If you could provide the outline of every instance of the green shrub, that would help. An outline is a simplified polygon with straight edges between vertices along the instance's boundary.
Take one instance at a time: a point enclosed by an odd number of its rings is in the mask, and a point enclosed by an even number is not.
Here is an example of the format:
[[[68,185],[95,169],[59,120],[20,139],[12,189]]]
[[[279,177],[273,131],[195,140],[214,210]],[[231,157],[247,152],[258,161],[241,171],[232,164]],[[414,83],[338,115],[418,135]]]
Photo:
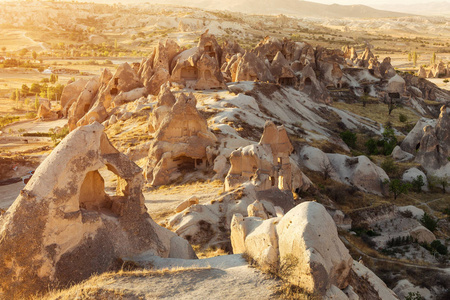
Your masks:
[[[439,253],[439,254],[443,255],[447,255],[448,253],[447,247],[444,245],[438,240],[434,240],[430,245],[432,249]]]
[[[399,170],[398,166],[391,157],[387,157],[381,164],[381,168],[387,173],[389,177],[394,177],[398,175],[398,170]]]
[[[400,113],[399,117],[399,121],[403,123],[405,123],[408,119],[406,115],[401,113]]]
[[[431,231],[435,231],[437,227],[437,221],[432,217],[425,212],[423,216],[420,220],[424,227],[425,227]]]
[[[422,190],[422,188],[425,184],[422,175],[420,175],[413,179],[412,183],[412,187],[415,192],[420,193]]]
[[[379,153],[377,143],[377,141],[371,138],[365,143],[367,150],[367,151],[369,155],[378,155]]]
[[[351,148],[355,148],[356,146],[357,137],[356,134],[348,130],[341,132],[340,135],[341,139]]]

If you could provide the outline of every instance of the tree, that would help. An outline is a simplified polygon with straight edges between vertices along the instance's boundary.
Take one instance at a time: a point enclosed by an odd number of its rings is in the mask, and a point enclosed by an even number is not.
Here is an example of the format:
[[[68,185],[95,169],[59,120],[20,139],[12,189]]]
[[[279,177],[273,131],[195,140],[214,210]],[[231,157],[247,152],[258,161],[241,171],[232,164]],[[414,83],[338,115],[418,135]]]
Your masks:
[[[420,220],[424,227],[425,227],[431,231],[435,231],[437,227],[437,221],[432,217],[425,212],[423,216]]]
[[[37,92],[35,96],[35,101],[34,105],[36,112],[39,108],[39,98]]]
[[[430,60],[432,66],[435,65],[436,61],[436,54],[434,51],[431,58],[431,62]]]
[[[440,186],[442,190],[442,193],[446,193],[446,187],[449,186],[449,177],[447,176],[437,177],[439,176],[430,176],[429,179],[430,184],[433,186]]]
[[[340,135],[341,139],[351,148],[355,148],[356,146],[357,137],[356,134],[348,130],[341,132]]]
[[[53,84],[55,84],[58,80],[58,75],[54,74],[51,74],[50,77],[49,82]]]
[[[422,191],[422,187],[425,186],[424,180],[422,175],[420,175],[418,176],[412,180],[412,187],[415,192],[420,193]]]
[[[21,57],[25,56],[28,52],[29,50],[25,48],[24,48],[20,50],[19,54]]]
[[[414,51],[412,55],[412,56],[414,67],[416,67],[418,58],[418,55],[416,51]]]
[[[15,98],[16,104],[16,108],[20,108],[19,107],[20,94],[19,89],[16,89],[15,95],[16,94]]]
[[[38,55],[37,55],[36,51],[33,50],[32,52],[32,56],[34,60],[36,60]]]
[[[412,61],[412,56],[411,52],[408,52],[408,61]]]
[[[27,96],[29,94],[30,88],[25,84],[23,84],[21,88],[21,94],[25,96]]]
[[[363,107],[366,107],[367,102],[369,98],[369,97],[367,93],[364,93],[360,98],[363,104]]]
[[[31,86],[30,90],[28,91],[31,93],[36,95],[40,93],[41,89],[41,85],[37,83],[33,83]]]
[[[425,298],[417,291],[417,292],[413,293],[415,292],[409,292],[407,296],[406,295],[405,300],[425,300]]]
[[[411,186],[409,183],[405,183],[398,179],[392,179],[390,182],[387,178],[384,182],[386,184],[388,184],[389,190],[394,196],[394,200],[396,200],[399,195],[403,194],[407,194]]]

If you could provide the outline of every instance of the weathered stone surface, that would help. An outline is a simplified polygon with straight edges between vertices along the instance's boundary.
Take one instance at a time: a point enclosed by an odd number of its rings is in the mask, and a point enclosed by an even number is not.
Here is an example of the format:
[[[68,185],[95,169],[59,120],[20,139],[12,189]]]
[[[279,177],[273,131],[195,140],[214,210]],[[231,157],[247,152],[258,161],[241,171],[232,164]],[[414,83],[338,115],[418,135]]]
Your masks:
[[[88,278],[91,274],[103,272],[114,267],[119,258],[136,255],[145,252],[164,257],[168,257],[175,253],[184,258],[195,258],[195,254],[187,242],[153,222],[146,210],[141,190],[143,182],[141,169],[113,147],[103,132],[103,126],[97,123],[79,128],[69,134],[40,166],[14,203],[0,219],[1,236],[0,249],[0,273],[3,279],[0,285],[0,294],[2,299],[21,297],[45,290],[53,285],[63,286]],[[98,170],[105,166],[120,178],[115,197],[105,194],[103,179]]]
[[[410,234],[413,239],[417,239],[419,243],[427,243],[429,244],[435,240],[436,240],[436,238],[434,234],[429,230],[423,226],[419,225],[410,231]]]
[[[193,205],[199,204],[199,201],[197,197],[193,196],[188,199],[187,199],[179,204],[176,208],[175,210],[177,213],[181,212],[187,208]]]
[[[397,161],[402,162],[410,161],[414,159],[414,155],[402,150],[400,146],[396,146],[393,150],[391,156],[392,154],[393,159]]]
[[[424,118],[420,118],[417,122],[415,126],[408,134],[402,142],[400,146],[402,150],[403,150],[410,153],[415,155],[420,146],[420,143],[424,133],[423,128],[428,125],[435,127],[436,123],[436,120]]]
[[[280,261],[287,260],[297,260],[294,269],[287,279],[292,283],[301,286],[306,290],[311,292],[317,291],[323,294],[333,285],[341,289],[348,285],[348,277],[353,261],[347,250],[337,235],[337,230],[333,220],[322,205],[315,202],[304,202],[292,209],[282,218],[277,226],[277,231],[279,238],[279,247]]]
[[[421,189],[424,191],[428,191],[429,190],[428,186],[428,182],[426,174],[420,170],[416,168],[411,168],[407,170],[406,170],[402,176],[402,180],[408,182],[412,182],[420,176],[422,176],[422,177],[424,184]]]
[[[267,65],[255,54],[250,52],[246,52],[243,56],[239,58],[235,61],[231,67],[232,82],[243,81],[253,81],[257,80],[265,82],[275,82],[275,80]]]
[[[209,130],[206,121],[196,109],[196,99],[192,94],[188,96],[181,94],[171,109],[164,118],[158,128],[153,128],[156,130],[155,137],[150,148],[147,162],[144,173],[148,182],[155,186],[167,184],[182,175],[182,172],[187,172],[206,168],[207,163],[212,163],[207,161],[207,147],[215,144],[216,138]]]
[[[61,105],[63,113],[63,116],[67,116],[68,111],[71,105],[76,101],[80,94],[82,92],[89,80],[85,79],[79,79],[69,84],[64,87],[61,97]]]
[[[232,152],[230,159],[231,167],[225,181],[225,190],[230,190],[239,186],[248,181],[252,181],[258,191],[267,190],[273,187],[277,187],[281,190],[294,190],[300,186],[294,187],[291,162],[289,158],[290,154],[294,149],[283,126],[277,126],[269,120],[265,125],[263,134],[258,145],[250,145]],[[296,183],[301,186],[302,182]]]
[[[53,120],[58,119],[58,112],[54,110],[52,110],[50,101],[48,100],[43,100],[45,101],[40,101],[40,105],[37,114],[37,118],[43,119],[46,120]]]

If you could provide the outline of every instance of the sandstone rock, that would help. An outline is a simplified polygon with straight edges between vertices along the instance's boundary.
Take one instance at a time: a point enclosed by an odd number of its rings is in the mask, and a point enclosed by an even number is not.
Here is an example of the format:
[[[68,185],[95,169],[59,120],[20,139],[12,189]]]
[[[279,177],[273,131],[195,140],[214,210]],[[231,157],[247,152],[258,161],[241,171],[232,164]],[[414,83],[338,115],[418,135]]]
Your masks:
[[[271,270],[275,270],[278,265],[278,244],[275,223],[276,225],[276,219],[271,219],[263,221],[262,219],[254,217],[243,218],[242,214],[237,214],[233,216],[231,224],[231,241],[233,249],[233,253],[245,253],[251,257],[264,269]]]
[[[380,65],[379,68],[380,75],[384,78],[391,78],[396,75],[396,74],[395,70],[391,64],[391,59],[390,57],[386,57]]]
[[[61,95],[61,105],[64,118],[66,116],[70,107],[77,99],[81,93],[88,82],[90,80],[84,79],[79,79],[65,86]]]
[[[230,158],[231,167],[225,181],[225,190],[230,190],[239,186],[248,181],[252,181],[258,191],[266,190],[276,186],[281,190],[286,190],[291,191],[301,186],[292,186],[292,167],[289,155],[294,150],[284,127],[282,126],[277,127],[273,122],[268,121],[265,125],[263,134],[258,145],[250,145],[232,152]]]
[[[420,225],[410,231],[410,234],[413,239],[417,239],[419,243],[424,243],[424,242],[429,244],[436,239],[435,235],[429,230],[423,226]]]
[[[197,62],[198,75],[198,79],[195,85],[195,89],[201,90],[210,89],[226,89],[225,81],[219,67],[217,60],[207,54],[203,54]]]
[[[415,126],[408,134],[402,142],[400,146],[402,150],[403,150],[412,154],[416,154],[416,151],[419,149],[421,140],[424,133],[423,128],[428,125],[432,126],[433,128],[436,124],[436,120],[424,118],[420,118],[417,122]]]
[[[191,206],[199,203],[199,201],[197,197],[193,196],[188,199],[184,201],[177,206],[175,210],[178,213],[183,211],[187,208]]]
[[[369,47],[366,47],[364,52],[362,54],[360,58],[361,62],[361,66],[367,68],[369,65],[369,60],[375,57],[373,53],[371,52]]]
[[[43,119],[46,120],[53,120],[58,119],[58,115],[57,111],[53,110],[52,110],[50,101],[48,100],[44,100],[46,101],[40,101],[40,105],[37,114],[37,118]]]
[[[209,130],[206,121],[196,109],[196,99],[192,94],[188,96],[181,94],[176,102],[164,118],[162,122],[155,133],[155,137],[150,148],[147,162],[144,173],[148,182],[153,186],[167,184],[183,174],[180,172],[192,171],[199,169],[205,169],[209,163],[207,159],[206,148],[215,144],[216,138]]]
[[[398,209],[400,212],[404,212],[409,211],[411,212],[413,217],[417,219],[421,219],[423,217],[424,213],[424,212],[422,209],[418,208],[417,207],[412,205],[410,205],[406,206],[398,207]]]
[[[423,191],[427,191],[429,190],[428,186],[428,182],[427,177],[423,172],[416,168],[411,168],[407,170],[406,170],[404,174],[402,176],[402,180],[407,182],[411,182],[416,179],[420,176],[422,176],[423,181],[425,185],[421,187]]]
[[[247,51],[242,57],[235,62],[231,68],[232,80],[233,82],[242,81],[253,81],[257,80],[265,82],[276,82],[268,67],[260,58],[253,53]]]
[[[268,219],[268,216],[266,212],[265,211],[263,204],[257,200],[251,204],[247,207],[248,216],[251,217],[256,217],[260,218],[264,220]]]
[[[378,277],[369,269],[359,262],[353,261],[352,270],[350,278],[350,284],[353,288],[355,292],[359,295],[360,299],[387,300],[398,300],[398,298],[393,291],[389,289],[383,281]]]
[[[270,70],[276,82],[282,85],[293,86],[296,84],[297,80],[296,76],[289,63],[280,51],[278,51],[270,66]]]
[[[388,81],[386,89],[387,92],[392,93],[399,93],[401,96],[406,90],[406,83],[405,81],[400,75],[396,74],[395,76],[391,77]]]
[[[419,292],[419,293],[425,300],[429,300],[434,299],[433,295],[431,293],[428,289],[423,287],[415,286],[410,282],[406,279],[401,279],[403,280],[398,281],[393,290],[398,296],[401,300],[403,300],[407,298],[409,293],[414,293]]]
[[[3,279],[0,285],[0,298],[15,298],[41,292],[54,285],[63,286],[86,279],[93,273],[100,273],[113,268],[118,259],[127,256],[137,255],[145,252],[164,257],[172,256],[175,252],[179,258],[195,258],[195,254],[186,241],[156,224],[147,213],[141,189],[143,183],[141,169],[113,147],[103,132],[103,126],[97,123],[80,128],[70,133],[38,168],[35,173],[14,203],[0,220],[1,235],[0,250],[0,273]],[[103,179],[98,170],[105,166],[119,177],[116,196],[110,196],[105,193]]]
[[[296,263],[292,272],[287,279],[292,283],[301,286],[307,291],[318,291],[323,295],[333,285],[337,286],[340,290],[348,286],[348,277],[353,261],[347,250],[337,235],[337,230],[333,220],[322,205],[314,202],[304,202],[297,206],[286,214],[280,221],[276,228],[279,238],[279,247],[280,261],[287,260],[295,260]]]
[[[393,150],[391,155],[395,161],[404,162],[410,161],[414,159],[414,155],[402,150],[400,146],[396,146]]]

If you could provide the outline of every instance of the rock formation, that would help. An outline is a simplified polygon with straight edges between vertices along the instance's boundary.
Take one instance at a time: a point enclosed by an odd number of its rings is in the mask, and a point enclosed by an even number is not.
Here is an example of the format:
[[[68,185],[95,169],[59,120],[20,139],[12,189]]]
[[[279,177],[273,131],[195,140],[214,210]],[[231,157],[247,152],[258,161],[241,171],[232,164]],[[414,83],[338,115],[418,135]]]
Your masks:
[[[250,52],[246,52],[243,56],[238,58],[231,67],[231,77],[233,82],[242,81],[253,81],[257,80],[265,82],[275,82],[275,80],[267,65],[256,55]]]
[[[361,264],[353,261],[348,251],[338,236],[334,221],[322,205],[314,202],[303,202],[288,212],[285,216],[264,220],[257,217],[244,217],[238,213],[233,216],[231,227],[231,240],[234,253],[245,253],[253,259],[264,270],[275,272],[280,268],[285,268],[289,265],[289,271],[282,272],[284,279],[308,292],[321,294],[324,299],[398,299],[394,293],[372,272]]]
[[[63,286],[86,279],[93,273],[100,273],[114,268],[121,259],[146,252],[165,257],[196,258],[195,254],[187,242],[168,230],[157,225],[147,213],[141,189],[143,183],[142,170],[112,146],[103,132],[103,126],[97,122],[87,126],[80,127],[67,136],[40,166],[14,203],[0,219],[0,273],[3,279],[0,285],[0,295],[2,299],[21,297],[43,291],[52,286]],[[104,181],[99,170],[105,166],[119,177],[116,195],[112,196],[105,192]]]
[[[214,135],[209,131],[206,120],[202,117],[196,108],[197,101],[192,94],[188,96],[181,94],[175,103],[159,125],[155,130],[155,137],[150,147],[147,161],[144,173],[148,182],[155,186],[167,184],[179,177],[184,172],[199,169],[206,169],[207,165],[210,163],[207,158],[207,148],[215,145],[216,139]],[[170,98],[170,94],[166,97]]]
[[[268,121],[265,125],[263,134],[258,145],[251,145],[235,151],[231,154],[230,159],[231,167],[225,181],[225,190],[230,190],[239,186],[248,181],[252,181],[258,191],[265,190],[276,187],[282,190],[295,190],[293,183],[293,174],[290,158],[290,153],[294,150],[284,127],[282,126],[277,127],[273,122]],[[301,186],[301,181],[297,183]]]
[[[65,117],[66,117],[69,109],[73,102],[77,100],[78,97],[85,87],[89,80],[85,79],[79,79],[69,84],[64,87],[61,97],[61,105],[64,118]]]
[[[182,52],[173,58],[171,65],[171,74],[170,81],[188,87],[198,89],[209,89],[213,88],[224,89],[226,88],[224,79],[220,71],[222,56],[222,50],[215,39],[214,35],[209,34],[207,30],[201,36],[197,46]]]

